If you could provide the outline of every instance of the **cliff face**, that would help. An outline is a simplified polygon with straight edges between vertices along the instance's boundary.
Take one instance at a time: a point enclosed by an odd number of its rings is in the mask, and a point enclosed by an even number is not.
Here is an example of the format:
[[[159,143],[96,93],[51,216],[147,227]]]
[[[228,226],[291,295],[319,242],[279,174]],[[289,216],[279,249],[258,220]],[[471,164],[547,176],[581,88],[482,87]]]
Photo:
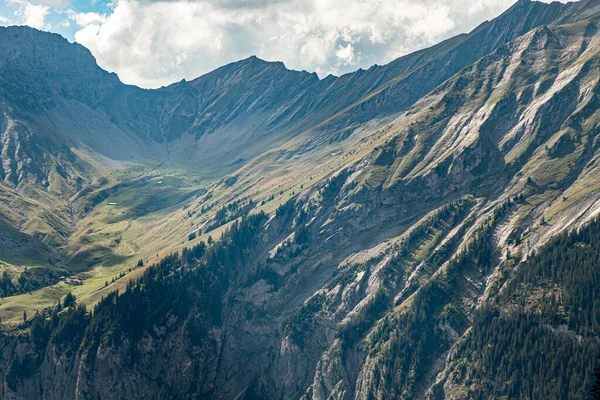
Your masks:
[[[107,296],[90,314],[74,305],[46,311],[28,324],[26,333],[4,335],[0,344],[0,397],[8,399],[35,398],[128,398],[302,399],[585,398],[598,345],[597,291],[598,273],[594,265],[600,235],[596,221],[600,175],[598,168],[600,39],[597,1],[565,5],[519,2],[504,15],[470,33],[388,65],[334,79],[319,80],[312,74],[288,71],[280,64],[251,59],[229,65],[196,80],[153,91],[118,86],[111,75],[101,74],[105,88],[85,97],[73,88],[72,96],[95,113],[101,111],[128,139],[170,143],[170,157],[189,139],[208,152],[213,138],[242,147],[245,140],[274,144],[294,128],[301,145],[293,154],[309,154],[327,140],[344,140],[346,127],[376,118],[375,129],[358,142],[344,163],[312,188],[302,189],[271,215],[255,214],[237,223],[216,243],[170,256],[128,285],[124,294]],[[323,93],[336,93],[336,117],[301,136],[303,124],[320,123]],[[241,188],[252,172],[250,163],[232,178],[209,187]],[[364,87],[371,94],[362,103],[355,100]],[[342,83],[348,87],[348,97],[338,95]],[[553,367],[530,365],[536,358]],[[41,100],[34,106],[57,110]],[[201,198],[190,203],[190,207],[205,204]],[[580,227],[576,236],[563,233]],[[114,93],[114,104],[104,93]]]

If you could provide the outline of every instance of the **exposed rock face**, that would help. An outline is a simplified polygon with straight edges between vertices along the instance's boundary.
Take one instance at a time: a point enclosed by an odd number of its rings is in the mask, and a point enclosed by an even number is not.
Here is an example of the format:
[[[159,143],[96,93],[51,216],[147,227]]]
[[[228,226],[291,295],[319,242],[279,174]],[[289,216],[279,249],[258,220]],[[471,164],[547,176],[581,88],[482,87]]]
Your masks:
[[[537,279],[535,264],[526,264],[534,250],[552,252],[553,238],[568,229],[581,227],[596,215],[600,198],[599,148],[600,37],[597,1],[550,5],[521,1],[504,15],[468,34],[382,67],[325,80],[253,58],[226,66],[199,79],[152,91],[120,86],[112,75],[100,73],[103,88],[92,93],[71,89],[82,110],[105,115],[105,122],[146,151],[150,143],[171,143],[171,152],[192,139],[199,147],[196,154],[211,150],[211,138],[243,147],[244,140],[266,143],[324,121],[325,112],[346,110],[310,135],[303,152],[358,123],[380,116],[400,115],[381,128],[382,134],[368,155],[335,171],[325,183],[298,196],[271,216],[258,218],[245,234],[235,231],[205,255],[170,259],[121,297],[104,301],[91,318],[65,312],[48,335],[25,337],[4,336],[0,345],[1,398],[77,398],[352,399],[489,398],[538,394],[545,383],[511,380],[512,392],[503,392],[474,349],[488,347],[501,352],[500,339],[484,329],[488,322],[504,327],[528,321],[518,332],[544,333],[545,343],[565,343],[575,356],[555,360],[557,368],[576,375],[592,363],[599,342],[596,321],[587,302],[568,308],[568,300],[575,292],[588,293],[596,276],[574,273],[581,280],[547,275]],[[5,180],[18,186],[26,163],[7,133]],[[561,377],[558,394],[582,398],[581,384]],[[56,110],[70,100],[38,99],[32,109]],[[583,234],[565,248],[595,248],[595,236]],[[549,297],[561,312],[545,320]],[[329,109],[322,94],[334,95],[341,101]],[[530,339],[531,354],[544,354],[544,348]],[[373,95],[349,110],[341,105],[355,104],[366,92]],[[520,278],[521,269],[529,268],[534,278]],[[16,117],[4,117],[5,133]],[[344,98],[339,91],[356,82]],[[63,338],[66,325],[75,334]],[[237,186],[237,178],[224,184]]]

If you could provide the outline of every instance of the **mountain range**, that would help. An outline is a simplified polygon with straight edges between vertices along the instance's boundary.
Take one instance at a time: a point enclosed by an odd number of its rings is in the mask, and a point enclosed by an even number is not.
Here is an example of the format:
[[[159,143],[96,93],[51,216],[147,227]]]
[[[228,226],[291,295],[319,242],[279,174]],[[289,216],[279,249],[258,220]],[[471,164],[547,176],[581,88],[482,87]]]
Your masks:
[[[600,343],[599,243],[600,157],[600,0],[587,0],[562,4],[520,0],[503,14],[471,31],[378,67],[325,78],[252,57],[222,67],[198,78],[151,90],[123,84],[116,75],[102,70],[88,50],[57,35],[25,27],[0,27],[0,271],[0,397],[8,399],[210,398],[215,399],[415,399],[588,398]]]

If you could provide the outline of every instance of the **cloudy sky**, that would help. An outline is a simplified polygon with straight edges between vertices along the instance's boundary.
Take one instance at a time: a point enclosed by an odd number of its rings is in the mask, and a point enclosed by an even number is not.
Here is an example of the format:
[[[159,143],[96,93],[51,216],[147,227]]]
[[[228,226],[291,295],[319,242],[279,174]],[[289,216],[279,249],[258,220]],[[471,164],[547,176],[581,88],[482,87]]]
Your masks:
[[[322,77],[331,73],[337,75],[376,64],[384,64],[399,56],[433,44],[458,33],[469,31],[485,20],[493,18],[509,7],[516,0],[186,0],[0,0],[0,25],[23,24],[58,33],[89,48],[103,68],[117,73],[124,82],[146,87],[157,87],[183,79],[192,79],[221,65],[254,55],[267,60],[283,61],[288,68],[317,72]]]

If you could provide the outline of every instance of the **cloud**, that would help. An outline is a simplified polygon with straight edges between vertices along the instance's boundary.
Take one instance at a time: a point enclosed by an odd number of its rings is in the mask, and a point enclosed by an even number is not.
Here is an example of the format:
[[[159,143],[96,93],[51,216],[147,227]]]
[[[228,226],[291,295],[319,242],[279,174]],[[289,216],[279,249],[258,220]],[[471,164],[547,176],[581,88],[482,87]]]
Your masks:
[[[36,5],[26,2],[24,5],[22,13],[23,19],[24,24],[35,28],[42,29],[45,27],[45,19],[48,14],[50,10],[50,7],[45,5]]]
[[[71,0],[31,0],[30,3],[34,5],[47,6],[54,9],[61,9],[71,4]]]
[[[515,0],[223,0],[166,1],[137,0],[117,0],[106,15],[94,13],[71,13],[69,17],[79,28],[74,36],[76,41],[90,49],[102,67],[118,73],[123,81],[147,87],[156,87],[185,78],[192,79],[222,65],[254,54],[264,59],[283,61],[289,68],[314,71],[321,75],[345,73],[359,68],[388,62],[399,56],[436,43],[452,35],[470,30],[483,21],[494,17],[512,4]]]
[[[341,45],[338,46],[338,49],[335,54],[338,59],[340,60],[343,65],[349,65],[353,64],[356,57],[355,54],[354,49],[351,43],[348,43],[345,47]]]
[[[6,0],[5,4],[12,10],[12,17],[0,17],[0,24],[18,24],[27,25],[39,29],[48,29],[49,27],[46,21],[47,17],[51,12],[54,6],[58,6],[63,0],[49,0],[47,5],[45,1],[39,1],[35,0],[31,1],[25,0]]]
[[[76,12],[73,10],[68,10],[67,14],[70,20],[74,21],[79,27],[83,28],[87,27],[91,25],[99,25],[106,22],[107,16],[94,12]]]

